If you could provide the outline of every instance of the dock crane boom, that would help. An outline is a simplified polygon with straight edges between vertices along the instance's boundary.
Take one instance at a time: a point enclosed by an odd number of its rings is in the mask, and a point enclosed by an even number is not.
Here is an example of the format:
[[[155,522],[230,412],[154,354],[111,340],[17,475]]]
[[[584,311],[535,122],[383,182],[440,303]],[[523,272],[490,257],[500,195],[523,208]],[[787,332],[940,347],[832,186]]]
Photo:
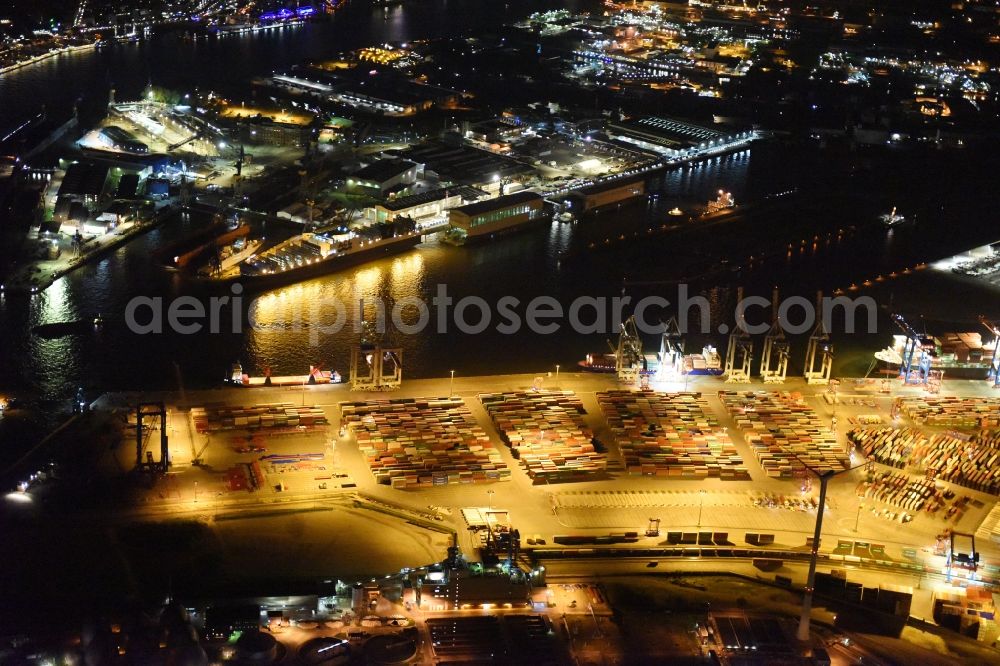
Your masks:
[[[989,370],[987,376],[988,380],[992,381],[993,388],[1000,388],[1000,327],[984,317],[980,315],[979,320],[986,329],[994,335],[993,350],[991,357]]]
[[[808,384],[828,384],[832,375],[833,347],[830,335],[823,317],[822,298],[822,292],[818,292],[816,312],[819,313],[819,321],[810,336],[808,343],[804,371],[804,376]],[[817,367],[817,356],[819,356],[819,364]]]
[[[634,315],[620,325],[620,330],[617,345],[608,341],[609,346],[615,355],[616,361],[616,372],[619,380],[625,382],[634,382],[644,368],[644,360],[641,337],[639,336]]]
[[[661,336],[661,344],[657,359],[658,363],[657,373],[659,379],[663,381],[679,377],[683,371],[683,362],[685,342],[676,317],[671,317],[664,326],[664,330]]]
[[[751,383],[750,373],[753,356],[753,341],[747,330],[742,312],[738,318],[728,340],[724,374],[726,378],[726,383]],[[737,294],[737,303],[741,302],[743,298],[743,288],[739,287]]]
[[[769,384],[776,383],[784,383],[787,373],[790,346],[782,328],[778,312],[778,291],[775,287],[772,296],[772,324],[765,337],[760,364],[760,375],[764,382]]]
[[[930,376],[931,364],[931,351],[934,347],[933,341],[925,335],[920,335],[900,313],[892,313],[891,318],[906,338],[901,356],[900,373],[899,377],[906,384],[926,385]]]

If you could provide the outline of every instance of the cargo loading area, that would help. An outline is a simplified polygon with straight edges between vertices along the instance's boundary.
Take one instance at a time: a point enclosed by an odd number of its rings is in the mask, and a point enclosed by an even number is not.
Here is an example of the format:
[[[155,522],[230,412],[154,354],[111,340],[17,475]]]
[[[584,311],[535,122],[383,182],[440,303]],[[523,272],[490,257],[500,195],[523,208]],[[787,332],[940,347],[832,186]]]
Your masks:
[[[378,482],[400,488],[467,483],[482,483],[509,480],[511,474],[484,429],[478,424],[461,398],[430,398],[426,399],[399,399],[341,403],[341,422],[350,429],[367,464]]]

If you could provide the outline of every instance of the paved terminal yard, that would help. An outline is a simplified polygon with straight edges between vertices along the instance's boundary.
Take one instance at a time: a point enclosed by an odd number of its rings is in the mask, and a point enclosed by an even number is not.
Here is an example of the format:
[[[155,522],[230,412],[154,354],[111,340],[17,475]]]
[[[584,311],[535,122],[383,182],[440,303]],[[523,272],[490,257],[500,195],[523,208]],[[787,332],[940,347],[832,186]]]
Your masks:
[[[944,570],[937,537],[947,529],[981,534],[976,543],[985,563],[998,562],[993,495],[950,481],[926,479],[914,464],[898,467],[874,461],[867,470],[860,450],[851,451],[847,433],[858,428],[883,427],[919,428],[932,435],[957,426],[917,423],[894,405],[898,396],[920,397],[923,391],[893,383],[889,394],[882,393],[883,383],[842,381],[836,391],[793,380],[780,387],[729,385],[715,377],[690,377],[686,387],[656,387],[700,395],[682,404],[710,433],[694,437],[680,465],[714,465],[713,455],[742,472],[701,474],[688,467],[679,475],[643,474],[635,442],[647,424],[612,428],[598,400],[621,388],[612,375],[582,373],[456,378],[406,381],[398,392],[374,395],[350,392],[348,385],[222,389],[166,395],[172,466],[167,478],[153,486],[136,510],[180,514],[193,511],[237,512],[276,502],[287,504],[330,501],[347,496],[368,498],[413,512],[444,531],[454,531],[467,554],[473,552],[474,538],[462,521],[461,507],[494,507],[508,510],[510,521],[522,534],[522,547],[553,546],[555,536],[636,533],[638,538],[618,547],[646,548],[666,543],[668,532],[726,532],[729,542],[745,546],[746,532],[775,534],[775,543],[803,550],[813,530],[818,483],[781,460],[779,470],[760,443],[761,434],[798,436],[795,446],[822,445],[818,460],[826,464],[857,466],[829,483],[823,551],[833,551],[839,542],[877,544],[880,556],[898,562],[921,561]],[[436,469],[441,455],[423,461],[422,452],[410,447],[405,467],[427,464],[427,483],[391,485],[384,471],[371,471],[371,443],[358,447],[358,429],[343,422],[342,403],[435,398],[449,409],[445,419],[461,418],[475,436],[462,445],[484,446],[500,474],[450,478]],[[482,394],[531,393],[537,385],[544,391],[570,391],[583,409],[577,423],[592,434],[608,463],[593,474],[541,475],[521,464],[484,407]],[[198,433],[192,415],[198,407],[223,404],[233,408],[277,404],[284,410],[322,415],[323,421],[271,429],[233,423],[222,429]],[[937,489],[936,511],[895,500],[891,488],[870,486],[894,474]],[[945,383],[940,395],[990,400],[994,395],[985,382],[951,380]],[[785,427],[782,415],[764,419],[752,406],[794,399],[796,416]],[[655,428],[667,428],[678,421],[688,429],[687,414],[664,414]],[[135,451],[122,446],[115,469],[128,468]],[[660,537],[643,536],[651,518],[660,519]],[[108,395],[97,406],[126,402],[134,397]],[[661,441],[653,456],[662,470],[665,446]],[[630,439],[624,455],[616,440],[623,432]],[[464,405],[444,400],[452,392]],[[767,391],[770,395],[747,395],[749,391]],[[745,392],[737,400],[730,391]]]

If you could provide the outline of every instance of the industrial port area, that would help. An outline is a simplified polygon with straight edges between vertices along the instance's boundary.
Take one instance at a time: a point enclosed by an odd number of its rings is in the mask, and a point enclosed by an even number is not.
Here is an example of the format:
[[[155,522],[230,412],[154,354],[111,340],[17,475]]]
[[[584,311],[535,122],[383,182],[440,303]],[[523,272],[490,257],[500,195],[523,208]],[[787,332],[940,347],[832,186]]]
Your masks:
[[[1000,155],[1000,13],[988,1],[849,2],[377,0],[15,0],[0,12],[0,665],[410,664],[819,666],[1000,663],[1000,309],[996,309],[1000,254],[989,193]]]

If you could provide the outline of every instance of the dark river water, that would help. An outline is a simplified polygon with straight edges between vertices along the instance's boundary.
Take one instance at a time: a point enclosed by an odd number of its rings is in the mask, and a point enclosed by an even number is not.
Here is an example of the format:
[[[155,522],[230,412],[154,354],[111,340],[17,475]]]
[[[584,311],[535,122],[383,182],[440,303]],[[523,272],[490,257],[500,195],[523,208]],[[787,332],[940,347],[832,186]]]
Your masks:
[[[442,284],[455,300],[474,294],[493,304],[506,295],[525,301],[546,294],[567,305],[577,296],[662,296],[675,302],[678,281],[691,281],[690,291],[705,294],[717,309],[713,316],[724,321],[737,287],[769,298],[772,287],[811,299],[819,288],[827,293],[998,239],[995,203],[982,189],[982,173],[998,173],[996,151],[974,146],[953,152],[921,148],[855,150],[772,140],[742,152],[656,176],[648,186],[658,196],[567,224],[548,221],[488,244],[455,248],[432,239],[407,253],[245,299],[241,315],[251,314],[258,326],[244,332],[136,335],[119,326],[126,305],[134,296],[171,297],[183,292],[177,280],[150,261],[151,251],[205,223],[203,217],[183,215],[63,279],[34,299],[0,297],[0,388],[34,389],[48,399],[66,398],[76,390],[195,387],[216,385],[238,359],[252,375],[269,366],[277,374],[303,374],[311,363],[347,372],[350,346],[357,340],[352,312],[340,333],[320,331],[336,315],[329,309],[298,327],[295,316],[326,300],[430,298]],[[147,82],[179,89],[199,85],[238,95],[252,76],[311,58],[384,41],[473,32],[522,15],[546,3],[427,1],[380,9],[353,3],[331,21],[270,34],[188,42],[170,34],[108,52],[61,58],[0,79],[0,126],[9,125],[34,104],[65,105],[82,95],[96,95],[113,83],[121,100],[137,94]],[[462,374],[569,370],[585,353],[606,350],[608,334],[581,334],[564,327],[552,334],[500,333],[492,326],[477,336],[450,330],[398,336],[408,377],[446,376],[451,368]],[[948,322],[960,330],[976,330],[976,314],[1000,314],[995,292],[928,269],[847,294],[872,296],[884,308],[876,333],[847,335],[835,331],[837,373],[864,374],[874,351],[886,345],[892,332],[883,314],[892,307],[917,321]],[[732,191],[738,202],[755,202],[792,189],[798,193],[775,204],[757,206],[721,225],[663,232],[670,207],[705,203],[720,187]],[[36,324],[90,318],[99,312],[110,322],[103,332],[48,340],[31,334]],[[889,232],[875,219],[894,205],[916,222]],[[692,352],[709,342],[725,348],[723,335],[692,336],[687,345]],[[794,337],[791,372],[799,373],[806,340]],[[656,336],[648,336],[648,351],[656,351]]]

